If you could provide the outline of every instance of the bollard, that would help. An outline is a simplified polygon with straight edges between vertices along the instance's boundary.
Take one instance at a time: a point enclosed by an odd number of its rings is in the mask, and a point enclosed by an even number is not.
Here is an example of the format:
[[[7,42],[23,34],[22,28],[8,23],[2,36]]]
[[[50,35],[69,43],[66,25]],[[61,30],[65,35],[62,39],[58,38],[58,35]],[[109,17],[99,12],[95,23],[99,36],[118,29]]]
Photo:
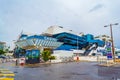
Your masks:
[[[17,58],[15,62],[15,63],[17,67],[18,61],[17,63]]]
[[[22,67],[25,63],[25,58],[20,58],[19,63]]]

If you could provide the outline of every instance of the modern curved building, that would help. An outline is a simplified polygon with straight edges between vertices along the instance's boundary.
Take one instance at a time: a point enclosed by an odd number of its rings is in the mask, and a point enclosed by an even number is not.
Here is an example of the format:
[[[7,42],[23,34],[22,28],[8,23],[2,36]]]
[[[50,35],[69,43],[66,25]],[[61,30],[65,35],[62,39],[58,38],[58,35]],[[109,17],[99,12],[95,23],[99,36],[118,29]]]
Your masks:
[[[38,53],[39,53],[37,56],[39,56],[40,53],[40,52],[42,52],[45,48],[49,48],[53,50],[80,50],[85,49],[85,51],[83,55],[87,55],[89,54],[91,50],[95,49],[99,46],[104,46],[104,41],[97,39],[95,39],[93,35],[89,34],[85,35],[80,35],[75,33],[71,30],[67,30],[60,26],[52,26],[48,28],[43,34],[39,35],[35,35],[21,34],[19,38],[15,44],[19,47],[25,49],[26,49],[27,56],[30,57],[32,56],[30,55],[34,55]],[[30,58],[28,59],[33,59],[31,58]],[[95,45],[94,47],[92,46]]]

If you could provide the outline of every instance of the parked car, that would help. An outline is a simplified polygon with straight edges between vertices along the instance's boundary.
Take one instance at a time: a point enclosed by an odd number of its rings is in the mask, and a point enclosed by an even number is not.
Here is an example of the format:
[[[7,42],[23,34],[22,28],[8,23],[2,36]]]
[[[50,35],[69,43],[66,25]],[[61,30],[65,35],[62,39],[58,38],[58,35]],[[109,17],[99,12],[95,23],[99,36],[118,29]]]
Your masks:
[[[0,55],[0,58],[5,59],[6,59],[6,56],[2,55]]]

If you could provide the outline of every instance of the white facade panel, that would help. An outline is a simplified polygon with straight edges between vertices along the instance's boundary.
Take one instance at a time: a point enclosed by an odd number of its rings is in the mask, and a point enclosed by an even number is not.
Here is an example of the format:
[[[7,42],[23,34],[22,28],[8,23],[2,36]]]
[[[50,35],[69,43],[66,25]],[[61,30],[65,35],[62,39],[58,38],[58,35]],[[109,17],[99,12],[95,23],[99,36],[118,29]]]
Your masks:
[[[79,35],[71,30],[64,29],[63,27],[59,26],[51,26],[43,33],[51,34],[51,35],[60,33],[65,32],[77,35]]]

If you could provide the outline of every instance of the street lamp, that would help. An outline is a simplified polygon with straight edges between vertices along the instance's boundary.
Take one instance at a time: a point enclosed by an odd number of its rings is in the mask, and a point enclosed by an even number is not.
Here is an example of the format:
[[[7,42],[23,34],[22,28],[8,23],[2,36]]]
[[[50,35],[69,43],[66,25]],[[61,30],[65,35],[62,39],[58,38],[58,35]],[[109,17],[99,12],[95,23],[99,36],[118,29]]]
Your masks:
[[[110,27],[111,38],[112,46],[112,52],[113,60],[115,63],[115,55],[114,44],[113,37],[112,26],[114,25],[118,25],[118,23],[114,23],[116,24],[105,25],[104,27]]]

